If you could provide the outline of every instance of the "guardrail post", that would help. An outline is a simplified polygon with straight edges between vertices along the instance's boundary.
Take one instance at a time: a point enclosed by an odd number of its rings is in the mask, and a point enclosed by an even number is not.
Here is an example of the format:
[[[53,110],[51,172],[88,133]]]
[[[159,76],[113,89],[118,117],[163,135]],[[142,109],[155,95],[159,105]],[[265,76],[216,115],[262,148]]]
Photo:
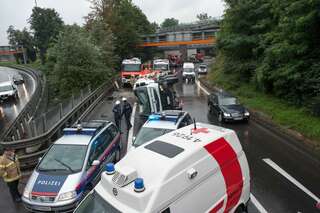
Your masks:
[[[46,131],[47,122],[46,118],[46,114],[44,112],[42,115],[43,129],[43,133],[47,132]]]
[[[59,105],[60,106],[59,108],[60,120],[63,116],[63,107],[61,102]]]
[[[38,133],[36,124],[35,120],[32,120],[33,131],[33,135],[34,137],[38,136]]]
[[[74,94],[72,94],[71,99],[72,110],[74,107]]]
[[[83,98],[83,89],[81,89],[80,92],[80,99],[82,102]]]

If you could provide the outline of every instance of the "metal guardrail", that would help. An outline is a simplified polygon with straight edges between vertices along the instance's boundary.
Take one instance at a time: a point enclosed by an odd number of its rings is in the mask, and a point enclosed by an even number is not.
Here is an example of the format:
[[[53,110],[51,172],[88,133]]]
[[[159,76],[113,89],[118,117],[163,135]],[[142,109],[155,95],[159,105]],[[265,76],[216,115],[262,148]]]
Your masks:
[[[32,76],[37,83],[35,86],[35,90],[27,104],[26,104],[17,117],[9,126],[3,133],[0,137],[1,140],[10,140],[21,139],[26,134],[28,134],[28,123],[33,116],[37,113],[39,112],[39,108],[42,102],[45,101],[43,97],[46,90],[46,79],[44,75],[40,72],[32,69],[16,65],[17,66],[9,66],[12,68],[23,71],[27,73]],[[1,145],[3,143],[1,142],[0,142]]]
[[[107,82],[96,89],[86,97],[81,98],[81,101],[73,107],[71,111],[62,116],[58,121],[49,128],[42,134],[32,138],[13,141],[0,142],[4,147],[9,147],[14,148],[20,157],[21,165],[21,169],[25,171],[26,170],[33,169],[36,164],[38,163],[38,159],[44,154],[53,142],[59,138],[62,134],[63,129],[71,124],[76,122],[83,113],[88,113],[88,109],[92,109],[93,105],[97,105],[104,93],[113,89],[113,84],[111,82]]]

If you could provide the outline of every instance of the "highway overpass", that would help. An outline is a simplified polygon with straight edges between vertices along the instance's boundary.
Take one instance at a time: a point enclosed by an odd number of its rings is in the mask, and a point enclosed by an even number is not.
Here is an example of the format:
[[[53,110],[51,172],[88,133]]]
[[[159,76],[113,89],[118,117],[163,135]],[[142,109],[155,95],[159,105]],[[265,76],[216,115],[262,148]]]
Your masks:
[[[182,56],[187,57],[188,53],[195,52],[205,52],[212,49],[216,44],[216,38],[220,28],[215,21],[208,21],[206,22],[198,22],[190,24],[180,25],[176,27],[161,29],[157,30],[156,34],[151,34],[143,35],[143,42],[140,46],[143,48],[152,48],[160,51],[164,51],[165,54],[174,51],[179,51]]]

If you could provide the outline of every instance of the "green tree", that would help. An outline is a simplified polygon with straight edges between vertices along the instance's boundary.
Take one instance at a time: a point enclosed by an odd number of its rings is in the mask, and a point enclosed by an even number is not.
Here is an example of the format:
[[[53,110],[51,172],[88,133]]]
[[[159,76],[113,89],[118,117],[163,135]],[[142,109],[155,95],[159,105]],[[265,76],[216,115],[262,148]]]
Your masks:
[[[34,38],[36,47],[39,49],[40,57],[42,64],[46,63],[45,62],[45,55],[51,43],[54,42],[63,26],[63,22],[58,13],[53,9],[49,9],[37,7],[34,7],[32,11],[31,18],[30,16],[29,22],[34,33]]]
[[[16,29],[12,26],[9,26],[8,30],[7,31],[8,36],[9,44],[13,46],[23,46],[24,49],[25,47],[27,57],[27,61],[35,61],[36,59],[36,51],[34,47],[34,40],[32,35],[29,33],[25,27],[22,31]],[[15,55],[16,59],[19,60],[23,60],[23,57],[20,53],[19,55]]]
[[[23,46],[23,47],[25,50],[27,58],[27,62],[34,61],[37,59],[36,51],[34,47],[34,41],[33,37],[30,32],[28,32],[26,28],[22,28],[24,29],[22,31],[14,29],[14,28],[11,24],[8,29],[7,32],[8,36],[9,44],[13,46]],[[22,54],[18,54],[14,56],[16,57],[16,59],[18,62],[23,60],[23,56]]]
[[[142,51],[137,47],[141,42],[141,35],[150,33],[154,32],[154,27],[150,23],[144,13],[137,6],[133,4],[131,0],[101,0],[91,0],[93,10],[92,11],[87,18],[87,25],[91,26],[94,20],[102,20],[110,30],[113,34],[115,50],[116,55],[121,59],[140,55]]]
[[[179,25],[179,20],[178,20],[174,18],[167,18],[162,22],[161,27],[162,28],[174,27]]]
[[[226,8],[224,18],[218,38],[218,46],[219,52],[218,63],[222,71],[236,76],[243,81],[251,82],[257,86],[257,88],[276,95],[298,105],[305,104],[313,100],[319,95],[320,89],[320,40],[318,35],[320,34],[320,2],[315,0],[290,0],[286,1],[272,0],[245,0],[241,1],[225,0],[226,4]]]
[[[51,96],[58,96],[62,98],[69,97],[72,92],[76,93],[81,89],[89,85],[93,87],[97,87],[111,77],[113,69],[105,64],[104,54],[100,47],[96,46],[92,40],[88,32],[82,28],[76,25],[71,26],[66,26],[64,30],[60,33],[54,46],[48,50],[48,57],[47,68],[50,82],[53,87],[57,89],[56,94],[51,94]]]

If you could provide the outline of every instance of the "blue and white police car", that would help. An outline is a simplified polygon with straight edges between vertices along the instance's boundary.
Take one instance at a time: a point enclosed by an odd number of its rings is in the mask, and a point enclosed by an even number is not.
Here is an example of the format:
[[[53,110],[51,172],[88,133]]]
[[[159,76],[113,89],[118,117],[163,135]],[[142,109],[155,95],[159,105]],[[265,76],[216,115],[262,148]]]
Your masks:
[[[98,121],[84,122],[73,127],[64,129],[63,136],[54,143],[40,161],[35,169],[28,182],[23,193],[22,199],[25,206],[29,211],[36,212],[66,212],[73,211],[84,195],[90,191],[100,179],[101,173],[105,166],[109,162],[117,162],[120,158],[121,146],[120,133],[116,126],[111,122],[98,120]]]
[[[152,114],[148,117],[148,119],[141,128],[136,137],[133,137],[132,146],[128,146],[128,151],[142,145],[143,144],[155,138],[175,130],[189,125],[193,123],[193,121],[189,113],[184,111],[176,110],[166,110],[160,113]]]

